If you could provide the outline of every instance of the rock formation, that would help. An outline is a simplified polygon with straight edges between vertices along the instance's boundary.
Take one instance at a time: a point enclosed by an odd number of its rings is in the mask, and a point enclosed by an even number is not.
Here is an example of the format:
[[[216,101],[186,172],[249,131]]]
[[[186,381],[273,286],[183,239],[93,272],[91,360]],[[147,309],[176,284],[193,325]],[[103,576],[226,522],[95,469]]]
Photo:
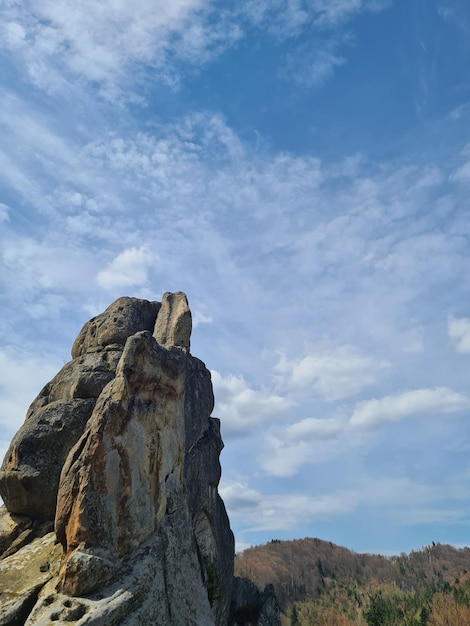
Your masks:
[[[28,411],[25,422],[12,441],[0,471],[0,493],[5,504],[0,510],[0,626],[44,626],[56,623],[101,626],[121,624],[128,626],[224,626],[228,625],[232,590],[234,546],[228,518],[217,489],[220,478],[219,454],[223,446],[218,419],[211,417],[214,401],[210,374],[202,362],[190,354],[191,316],[184,293],[164,294],[161,303],[122,297],[83,327],[73,345],[72,359],[40,392]]]
[[[273,585],[268,583],[262,593],[258,588],[251,580],[245,577],[235,577],[233,581],[231,626],[246,626],[253,623],[257,626],[281,626],[280,609]]]

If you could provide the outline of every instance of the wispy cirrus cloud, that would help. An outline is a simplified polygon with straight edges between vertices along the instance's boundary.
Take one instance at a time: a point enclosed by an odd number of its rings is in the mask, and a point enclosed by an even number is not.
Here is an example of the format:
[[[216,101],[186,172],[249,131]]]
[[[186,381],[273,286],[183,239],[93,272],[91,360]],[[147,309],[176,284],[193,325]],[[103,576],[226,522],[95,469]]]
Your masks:
[[[101,3],[85,2],[78,5],[68,0],[59,4],[44,0],[36,2],[9,2],[3,9],[2,32],[3,45],[22,58],[30,78],[37,86],[55,90],[63,88],[64,73],[68,72],[89,82],[101,85],[105,93],[112,96],[120,83],[129,81],[129,71],[139,65],[146,64],[158,72],[159,78],[171,84],[179,78],[170,72],[176,61],[185,61],[195,65],[208,59],[211,49],[229,45],[240,36],[236,26],[219,19],[210,23],[211,5],[201,0],[178,0],[170,4],[140,0],[131,5],[106,1]]]
[[[102,95],[113,100],[126,100],[140,104],[145,104],[145,97],[132,92],[127,88],[138,80],[144,82],[149,75],[175,88],[186,70],[203,65],[216,58],[239,41],[254,32],[262,32],[280,43],[320,32],[325,40],[319,51],[317,46],[307,46],[305,71],[294,72],[293,79],[311,86],[320,86],[346,59],[334,50],[339,30],[360,13],[381,11],[389,4],[383,0],[343,0],[332,3],[321,0],[309,3],[243,1],[230,8],[220,2],[207,0],[178,0],[168,5],[160,1],[138,0],[132,6],[107,0],[97,4],[88,0],[77,5],[68,0],[59,4],[46,0],[19,2],[15,0],[4,5],[0,30],[2,47],[11,53],[14,64],[22,64],[34,85],[47,91],[66,94],[73,90],[71,78],[76,77],[99,88]],[[331,40],[328,32],[336,31]]]
[[[240,4],[239,11],[246,16],[251,23],[258,27],[266,28],[281,39],[298,35],[305,28],[317,28],[328,29],[337,27],[347,22],[360,13],[367,12],[377,12],[383,10],[390,5],[390,0],[336,0],[332,2],[328,0],[320,0],[293,2],[282,0],[246,0]]]

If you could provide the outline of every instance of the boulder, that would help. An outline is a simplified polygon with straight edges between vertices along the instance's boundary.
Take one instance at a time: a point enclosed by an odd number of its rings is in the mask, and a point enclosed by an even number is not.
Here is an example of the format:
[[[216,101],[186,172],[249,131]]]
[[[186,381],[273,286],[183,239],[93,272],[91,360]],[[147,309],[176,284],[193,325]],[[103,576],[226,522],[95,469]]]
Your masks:
[[[128,297],[120,297],[101,314],[93,318],[83,326],[72,347],[72,359],[84,354],[95,348],[102,348],[106,346],[115,344],[123,347],[128,337],[137,332],[144,330],[153,331],[160,303]]]
[[[54,520],[55,514],[58,486],[63,465],[71,449],[82,434],[93,409],[95,398],[84,399],[56,400],[33,411],[13,439],[7,452],[0,473],[0,493],[9,512],[18,515],[24,515],[35,519]]]

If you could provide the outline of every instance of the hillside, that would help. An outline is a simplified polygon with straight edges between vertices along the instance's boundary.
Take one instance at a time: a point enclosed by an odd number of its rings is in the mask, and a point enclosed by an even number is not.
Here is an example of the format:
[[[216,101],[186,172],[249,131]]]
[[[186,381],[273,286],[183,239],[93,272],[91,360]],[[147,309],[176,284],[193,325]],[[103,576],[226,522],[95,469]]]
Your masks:
[[[470,623],[470,548],[457,549],[451,546],[433,543],[411,553],[390,557],[368,554],[359,554],[340,546],[315,538],[306,538],[301,540],[285,541],[274,540],[268,544],[247,549],[235,558],[235,575],[250,577],[261,589],[269,582],[273,583],[285,617],[284,624],[306,626],[349,626],[360,624],[379,626],[406,624],[410,626],[459,626]]]

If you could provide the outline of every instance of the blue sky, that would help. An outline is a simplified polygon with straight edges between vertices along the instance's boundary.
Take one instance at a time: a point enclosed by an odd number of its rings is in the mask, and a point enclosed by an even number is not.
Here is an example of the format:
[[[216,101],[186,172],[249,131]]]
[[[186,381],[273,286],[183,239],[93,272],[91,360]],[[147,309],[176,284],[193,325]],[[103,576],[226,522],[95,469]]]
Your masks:
[[[361,551],[392,553],[417,548],[432,541],[468,545],[470,509],[470,257],[469,252],[470,130],[470,5],[464,0],[241,0],[232,6],[215,0],[134,1],[6,0],[0,3],[0,454],[4,453],[36,393],[70,357],[69,349],[82,324],[122,294],[158,300],[164,291],[186,291],[193,314],[192,352],[211,368],[224,441],[222,492],[239,548],[271,540],[315,536]]]

